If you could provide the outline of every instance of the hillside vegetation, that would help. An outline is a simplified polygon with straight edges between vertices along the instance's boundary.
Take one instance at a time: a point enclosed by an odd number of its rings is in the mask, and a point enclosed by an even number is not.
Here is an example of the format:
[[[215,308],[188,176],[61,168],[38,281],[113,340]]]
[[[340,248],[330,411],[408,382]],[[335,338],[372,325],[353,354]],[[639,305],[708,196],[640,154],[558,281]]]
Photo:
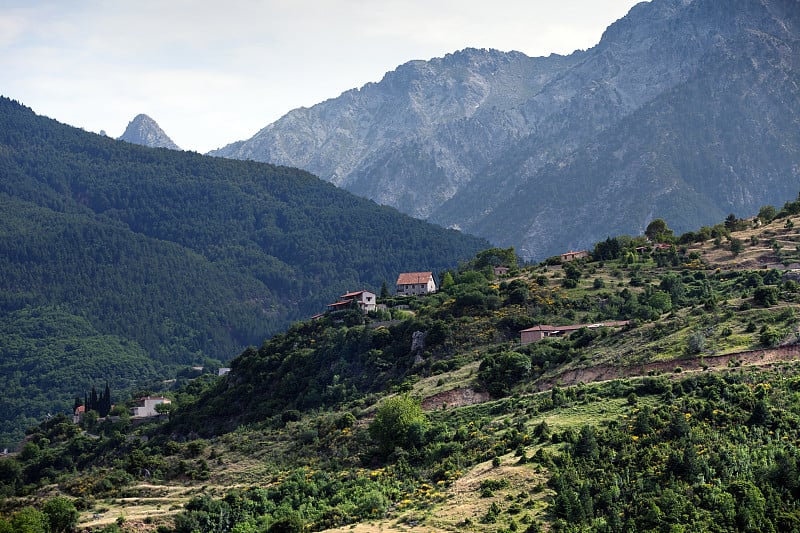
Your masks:
[[[88,415],[79,427],[59,415],[32,429],[17,456],[0,460],[0,490],[5,497],[6,528],[52,518],[54,503],[72,510],[79,528],[108,531],[214,532],[307,531],[800,531],[800,453],[800,375],[797,319],[800,285],[790,266],[800,258],[800,198],[778,210],[768,206],[750,221],[729,217],[722,223],[676,237],[660,219],[647,228],[659,248],[639,237],[618,236],[596,243],[589,258],[563,264],[557,256],[535,266],[517,265],[513,250],[488,249],[457,269],[444,272],[439,293],[416,298],[382,298],[385,308],[365,316],[354,310],[299,323],[234,359],[228,376],[197,378],[175,392],[168,419],[145,422],[127,417],[103,420]],[[537,325],[587,325],[569,335],[521,345],[520,330]],[[509,266],[508,274],[495,276],[492,266]],[[629,321],[618,327],[594,327],[610,321]]]
[[[0,347],[0,449],[21,438],[23,429],[49,413],[68,412],[74,397],[107,380],[122,401],[132,390],[157,387],[157,381],[175,377],[181,367],[201,365],[212,371],[242,351],[296,321],[314,315],[348,290],[369,289],[377,292],[383,282],[392,283],[400,271],[451,268],[489,243],[418,221],[390,209],[357,198],[300,170],[242,161],[230,161],[187,152],[146,148],[88,133],[39,116],[16,102],[0,97],[0,309],[0,329],[10,332]]]

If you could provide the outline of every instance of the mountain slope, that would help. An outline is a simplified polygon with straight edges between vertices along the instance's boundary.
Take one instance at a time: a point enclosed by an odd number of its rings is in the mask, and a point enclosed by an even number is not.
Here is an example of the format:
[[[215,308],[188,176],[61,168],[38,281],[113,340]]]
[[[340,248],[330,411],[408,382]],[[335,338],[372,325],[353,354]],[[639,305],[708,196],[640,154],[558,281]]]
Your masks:
[[[644,531],[689,528],[696,531],[795,531],[800,524],[797,513],[800,424],[800,369],[797,324],[800,296],[797,273],[783,267],[799,260],[800,199],[749,220],[728,219],[714,226],[716,236],[693,231],[665,250],[622,235],[597,244],[593,257],[562,264],[516,266],[512,251],[491,249],[449,272],[449,282],[437,294],[384,300],[395,319],[344,323],[333,315],[300,323],[235,359],[225,377],[196,380],[175,392],[170,418],[133,425],[124,419],[99,423],[88,416],[77,426],[58,416],[33,429],[19,455],[1,460],[0,494],[6,496],[5,512],[50,501],[56,493],[76,500],[83,528],[101,528],[119,521],[129,530],[214,533],[240,531],[435,531]],[[535,325],[585,325],[551,334],[522,344],[522,329]],[[501,262],[512,267],[498,279],[488,266]],[[424,348],[411,350],[416,332],[424,332]],[[32,514],[27,508],[7,521]],[[83,504],[89,497],[103,505]]]
[[[401,270],[440,270],[455,264],[487,245],[485,241],[427,224],[352,195],[299,170],[137,146],[90,134],[39,116],[15,102],[1,98],[0,109],[0,204],[3,214],[0,225],[0,327],[35,316],[52,316],[54,311],[86,322],[86,327],[50,327],[40,331],[32,327],[18,345],[36,345],[47,352],[48,366],[65,376],[59,388],[49,388],[42,399],[35,373],[25,395],[35,408],[3,420],[0,432],[23,430],[20,420],[63,409],[96,381],[109,379],[114,390],[126,389],[139,376],[149,388],[151,379],[174,377],[178,365],[218,366],[249,345],[257,345],[295,320],[315,314],[346,291],[363,288],[377,291],[383,281],[391,283]],[[107,369],[120,344],[140,365],[135,373],[82,372],[58,354],[104,359],[88,367]],[[0,362],[8,375],[26,371],[21,354],[9,348]],[[107,349],[85,350],[91,338],[102,339]],[[2,395],[18,394],[16,387],[2,388]]]
[[[124,141],[153,148],[166,148],[176,150],[180,149],[167,135],[153,119],[144,114],[139,114],[129,123],[124,132],[118,139]]]
[[[354,192],[422,218],[483,236],[500,245],[512,244],[526,256],[540,259],[561,251],[563,246],[584,247],[608,234],[640,232],[654,212],[661,213],[680,232],[719,220],[719,213],[746,213],[791,195],[800,185],[794,148],[798,123],[798,66],[800,62],[800,11],[795,0],[741,0],[734,8],[709,0],[655,0],[635,6],[628,15],[610,26],[596,47],[564,57],[528,58],[522,54],[469,49],[426,62],[411,62],[386,75],[380,83],[367,85],[307,109],[294,110],[250,139],[218,150],[213,154],[298,165]],[[604,191],[625,190],[625,200],[613,214],[607,206],[620,204],[615,195]],[[761,175],[782,175],[765,188]],[[700,183],[714,183],[720,193]],[[663,179],[662,168],[673,175]]]

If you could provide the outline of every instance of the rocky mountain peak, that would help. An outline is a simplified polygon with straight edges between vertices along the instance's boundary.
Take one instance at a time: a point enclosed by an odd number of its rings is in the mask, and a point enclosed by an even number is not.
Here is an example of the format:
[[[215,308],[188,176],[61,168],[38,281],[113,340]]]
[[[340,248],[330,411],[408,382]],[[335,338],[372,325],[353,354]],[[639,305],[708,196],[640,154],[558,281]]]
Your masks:
[[[530,57],[518,52],[468,48],[438,58],[409,61],[374,82],[311,107],[292,111],[251,138],[212,152],[217,156],[256,160],[303,168],[352,192],[418,217],[484,237],[500,246],[514,245],[527,258],[541,259],[567,248],[586,247],[610,234],[636,234],[655,216],[667,217],[676,232],[719,221],[729,213],[744,215],[793,195],[797,181],[800,109],[800,11],[795,0],[737,0],[735,9],[717,0],[653,0],[635,5],[626,16],[610,25],[596,46],[564,56]]]
[[[160,127],[152,118],[145,114],[139,114],[129,123],[123,135],[118,138],[119,140],[154,148],[166,148],[176,150],[181,150]]]

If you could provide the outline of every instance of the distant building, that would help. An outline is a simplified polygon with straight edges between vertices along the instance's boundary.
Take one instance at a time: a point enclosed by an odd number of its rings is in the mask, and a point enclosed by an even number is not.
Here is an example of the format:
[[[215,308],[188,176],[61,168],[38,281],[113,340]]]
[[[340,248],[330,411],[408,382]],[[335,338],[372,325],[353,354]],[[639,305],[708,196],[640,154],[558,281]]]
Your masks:
[[[365,290],[351,292],[340,296],[341,300],[354,302],[364,313],[376,310],[377,303],[376,298],[376,294]]]
[[[218,376],[223,376],[227,374],[231,371],[231,368],[227,367],[222,367],[218,369]]]
[[[520,331],[520,337],[521,344],[526,344],[539,341],[546,337],[563,336],[568,335],[575,331],[585,328],[592,329],[603,327],[623,327],[629,324],[629,321],[612,321],[610,322],[587,324],[582,324],[562,326],[540,325],[525,329]]]
[[[156,410],[157,405],[172,403],[170,399],[158,396],[160,397],[146,397],[139,400],[140,405],[137,406],[132,409],[132,416],[136,418],[140,418],[158,416],[159,414]]]
[[[415,295],[428,294],[436,292],[436,284],[434,280],[432,272],[412,272],[410,273],[401,273],[398,278],[396,284],[396,294],[401,296],[410,295]]]
[[[586,250],[579,251],[571,251],[560,255],[562,262],[568,262],[583,258],[587,258],[589,256],[589,252]]]
[[[508,275],[509,271],[509,267],[503,266],[497,266],[493,267],[493,272],[496,277],[499,277],[503,276]]]
[[[78,424],[80,423],[86,411],[84,405],[81,405],[76,408],[75,409],[73,415],[73,423]]]
[[[330,311],[335,311],[347,309],[356,306],[364,313],[376,310],[377,306],[376,295],[370,291],[360,290],[362,291],[349,292],[340,296],[340,300],[327,306]]]

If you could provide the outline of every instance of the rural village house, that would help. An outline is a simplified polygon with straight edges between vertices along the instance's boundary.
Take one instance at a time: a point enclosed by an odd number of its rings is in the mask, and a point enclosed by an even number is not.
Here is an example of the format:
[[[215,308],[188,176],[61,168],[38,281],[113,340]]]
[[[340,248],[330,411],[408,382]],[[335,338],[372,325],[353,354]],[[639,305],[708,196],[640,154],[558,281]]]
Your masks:
[[[502,265],[500,266],[494,266],[493,268],[493,272],[496,277],[500,277],[508,275],[510,268]]]
[[[413,272],[409,273],[401,273],[398,278],[396,284],[396,294],[401,296],[412,295],[428,294],[436,292],[436,284],[434,280],[432,272]]]
[[[337,302],[327,306],[329,310],[334,311],[346,309],[355,304],[364,314],[377,309],[376,295],[368,291],[362,290],[360,291],[350,292],[340,296],[340,300]]]
[[[136,418],[140,418],[158,416],[159,414],[156,410],[156,406],[162,404],[170,404],[171,400],[167,398],[158,396],[159,397],[146,397],[139,400],[140,405],[132,408],[132,417]]]
[[[623,327],[629,324],[629,321],[612,321],[608,322],[591,324],[582,324],[562,326],[540,325],[525,329],[520,331],[521,339],[520,337],[521,344],[526,344],[538,341],[548,337],[568,335],[573,332],[584,328],[593,329],[603,327],[610,327],[614,328]]]
[[[571,251],[560,255],[562,262],[568,262],[579,259],[583,258],[587,258],[589,256],[589,252],[586,250],[582,250],[580,251]]]

